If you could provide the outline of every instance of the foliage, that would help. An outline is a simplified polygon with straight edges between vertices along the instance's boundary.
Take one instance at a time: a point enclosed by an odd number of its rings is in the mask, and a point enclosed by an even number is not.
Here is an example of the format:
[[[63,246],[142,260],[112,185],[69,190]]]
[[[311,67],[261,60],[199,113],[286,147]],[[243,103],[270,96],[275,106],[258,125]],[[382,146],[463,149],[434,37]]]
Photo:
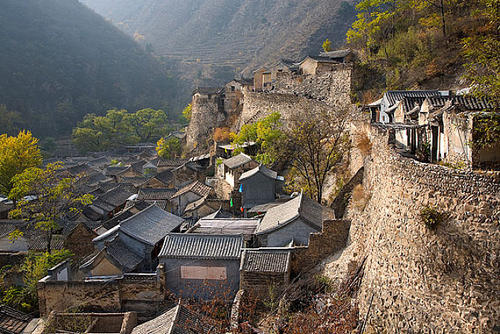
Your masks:
[[[187,122],[191,121],[192,115],[192,104],[190,103],[183,109],[182,114],[185,120],[189,121]]]
[[[216,165],[217,167],[221,165],[223,163],[224,159],[220,158],[217,158],[216,161]]]
[[[53,231],[58,229],[57,221],[69,212],[76,213],[80,210],[77,207],[92,204],[93,196],[88,194],[84,195],[79,195],[76,190],[78,178],[66,177],[59,171],[63,166],[59,163],[49,164],[43,169],[35,167],[29,168],[17,175],[13,179],[13,186],[8,198],[23,199],[18,202],[18,206],[10,212],[10,217],[15,218],[21,218],[30,222],[29,226],[47,235],[47,252],[51,252],[51,241]],[[18,231],[10,236],[14,239],[18,236],[22,235]]]
[[[332,51],[331,41],[328,38],[323,42],[322,47],[325,52],[329,52]]]
[[[456,75],[465,59],[473,66],[468,69],[487,69],[489,77],[482,77],[491,83],[498,79],[498,33],[491,35],[486,44],[488,51],[483,50],[485,40],[480,38],[485,27],[485,15],[476,15],[476,11],[494,13],[493,5],[486,9],[484,4],[496,2],[498,11],[498,0],[474,0],[470,1],[448,0],[362,0],[357,5],[358,15],[347,35],[347,41],[351,46],[360,50],[362,61],[370,67],[385,74],[385,87],[380,88],[398,89],[419,87],[425,82],[435,78],[442,80]],[[465,58],[461,56],[463,41],[466,45]]]
[[[163,137],[159,140],[158,140],[156,149],[158,156],[159,156],[164,159],[170,159],[178,157],[181,153],[181,144],[178,138],[174,137],[172,137],[167,140],[166,141]]]
[[[463,40],[463,50],[468,63],[465,64],[466,69],[466,73],[465,77],[472,83],[474,94],[480,96],[489,96],[496,100],[500,99],[500,36],[499,32],[500,22],[500,2],[497,0],[475,0],[477,7],[472,11],[472,15],[479,21],[483,22],[481,29],[473,30],[470,35]]]
[[[255,142],[258,147],[258,152],[254,159],[264,164],[271,164],[277,161],[281,154],[283,141],[285,139],[285,135],[282,129],[281,115],[277,112],[273,112],[268,116],[254,123],[243,125],[239,133],[233,136],[234,138],[232,144],[236,147],[249,142]],[[234,150],[233,154],[236,155],[242,152],[243,148],[238,148]]]
[[[474,150],[480,150],[484,148],[493,148],[500,143],[500,115],[496,113],[489,113],[482,115],[480,115],[474,118],[473,139],[472,145]]]
[[[417,159],[423,162],[430,162],[431,156],[431,146],[430,142],[424,142],[417,148],[416,155]]]
[[[288,152],[294,152],[291,155],[291,166],[292,170],[287,179],[288,188],[297,191],[301,189],[307,193],[310,197],[316,199],[320,204],[323,198],[323,188],[329,174],[336,171],[340,167],[344,157],[349,148],[350,141],[346,131],[347,119],[347,111],[342,110],[328,114],[324,113],[315,115],[305,120],[301,119],[295,119],[291,122],[289,133],[287,133],[287,146]]]
[[[0,133],[5,133],[9,135],[15,135],[18,131],[18,130],[22,128],[23,122],[22,118],[20,113],[15,111],[9,111],[3,103],[0,107]]]
[[[12,133],[24,128],[30,129],[40,137],[68,135],[79,120],[87,113],[99,113],[112,107],[127,108],[135,110],[151,106],[164,109],[172,99],[177,83],[167,75],[157,60],[143,51],[131,38],[120,32],[111,24],[78,1],[47,0],[42,2],[34,0],[4,2],[0,15],[0,43],[2,47],[2,57],[0,63],[0,103],[6,104],[8,111],[17,113],[10,118],[20,116],[23,122],[12,121],[13,129],[1,130]],[[6,126],[1,115],[0,120],[0,127]]]
[[[436,208],[432,207],[424,207],[420,212],[420,217],[424,223],[428,228],[432,230],[436,229],[438,225],[444,221],[446,217],[446,215],[438,211]]]
[[[231,138],[231,132],[229,128],[225,127],[221,128],[216,128],[214,131],[214,133],[213,138],[215,142],[223,142]]]
[[[42,163],[42,158],[38,144],[38,139],[34,138],[30,132],[22,131],[15,137],[11,137],[6,134],[0,135],[0,194],[9,195],[9,194],[13,187],[13,179],[17,174],[21,173],[28,168],[37,166]]]
[[[134,113],[123,110],[112,109],[107,111],[106,116],[98,116],[94,114],[88,114],[84,118],[73,131],[73,141],[79,150],[83,152],[96,151],[101,151],[118,147],[125,144],[135,144],[155,140],[169,133],[167,114],[163,111],[148,108],[139,110]]]
[[[33,253],[29,253],[21,266],[21,270],[23,274],[24,287],[19,287],[13,286],[9,287],[2,298],[2,302],[10,306],[21,310],[25,312],[29,312],[36,311],[38,303],[37,288],[38,281],[47,275],[49,269],[72,256],[71,252],[67,250],[55,250],[50,253],[45,253],[39,254]]]

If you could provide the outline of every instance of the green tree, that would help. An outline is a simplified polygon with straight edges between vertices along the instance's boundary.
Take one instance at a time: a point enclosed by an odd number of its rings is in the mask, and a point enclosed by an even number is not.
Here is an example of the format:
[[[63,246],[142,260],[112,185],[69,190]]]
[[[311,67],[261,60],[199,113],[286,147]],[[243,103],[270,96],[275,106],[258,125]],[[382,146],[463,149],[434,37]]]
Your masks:
[[[38,166],[42,163],[42,158],[40,150],[38,146],[38,139],[32,136],[31,132],[27,131],[22,131],[15,137],[11,137],[5,134],[0,135],[0,193],[6,196],[9,195],[14,185],[13,179],[17,174],[21,173],[28,168]]]
[[[55,163],[53,164],[48,164],[44,169],[36,167],[28,168],[13,178],[13,187],[10,192],[9,198],[16,199],[22,198],[15,209],[10,212],[10,217],[15,218],[21,218],[29,222],[28,226],[37,230],[47,235],[47,253],[51,252],[52,233],[59,228],[57,221],[70,212],[78,212],[80,206],[91,205],[93,198],[91,194],[79,195],[77,191],[77,184],[78,178],[63,176],[66,175],[59,170],[63,167],[61,163]],[[10,237],[14,240],[23,234],[19,231],[14,231]]]
[[[20,113],[15,111],[9,111],[5,105],[0,105],[0,133],[4,133],[13,135],[18,132],[21,127],[22,129],[23,121]]]
[[[43,253],[39,254],[35,253],[29,253],[22,264],[20,269],[23,274],[24,287],[18,287],[14,286],[8,287],[4,286],[5,291],[1,299],[3,303],[26,312],[36,312],[38,308],[38,300],[37,287],[38,281],[47,275],[49,269],[72,256],[71,252],[67,250],[55,250],[51,253]]]
[[[170,159],[178,157],[181,153],[181,144],[178,138],[172,137],[166,140],[162,138],[157,142],[157,146],[156,149],[158,156],[159,156],[164,159]]]
[[[183,109],[182,113],[183,117],[189,122],[191,120],[192,114],[192,104],[189,104]]]
[[[254,142],[258,145],[259,149],[255,159],[264,164],[271,164],[279,160],[282,155],[283,150],[282,145],[285,137],[282,128],[281,115],[277,112],[273,112],[268,116],[254,123],[243,125],[240,131],[237,135],[233,135],[233,140],[232,144],[236,147],[240,146],[245,143]],[[237,148],[234,152],[234,154],[238,154],[242,152],[243,148]]]
[[[332,51],[331,42],[328,38],[323,42],[322,47],[325,52],[329,52]]]
[[[169,131],[167,115],[163,110],[156,110],[149,108],[138,111],[132,114],[128,114],[125,119],[126,123],[125,127],[132,130],[136,137],[134,141],[141,142],[148,142],[157,139]]]
[[[120,110],[116,109],[108,110],[105,116],[97,116],[94,114],[88,114],[84,118],[73,131],[73,141],[77,147],[81,152],[100,151],[119,147],[125,144],[133,144],[155,140],[169,133],[168,119],[165,111],[148,108],[139,110],[135,113],[131,113],[124,109]]]

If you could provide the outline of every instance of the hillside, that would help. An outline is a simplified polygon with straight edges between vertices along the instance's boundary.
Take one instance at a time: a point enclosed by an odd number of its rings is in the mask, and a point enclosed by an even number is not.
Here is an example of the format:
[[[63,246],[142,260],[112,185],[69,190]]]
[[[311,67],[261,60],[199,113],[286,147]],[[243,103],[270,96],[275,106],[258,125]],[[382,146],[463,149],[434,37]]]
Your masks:
[[[297,59],[307,54],[315,54],[320,50],[322,42],[328,37],[333,42],[333,46],[341,46],[345,39],[345,33],[355,17],[355,11],[350,1],[333,0],[167,0],[80,0],[110,20],[121,29],[146,45],[150,43],[155,53],[174,63],[180,74],[185,78],[193,80],[194,84],[213,81],[220,83],[243,70],[247,73],[258,66],[284,58]]]
[[[166,108],[175,90],[173,80],[169,79],[155,59],[143,51],[134,41],[101,17],[76,0],[4,0],[0,13],[0,44],[2,48],[0,55],[0,105],[5,105],[8,113],[4,111],[0,116],[0,132],[14,132],[19,128],[29,128],[38,136],[56,136],[70,134],[72,127],[88,113],[102,114],[108,109],[116,107],[134,110],[143,107]]]

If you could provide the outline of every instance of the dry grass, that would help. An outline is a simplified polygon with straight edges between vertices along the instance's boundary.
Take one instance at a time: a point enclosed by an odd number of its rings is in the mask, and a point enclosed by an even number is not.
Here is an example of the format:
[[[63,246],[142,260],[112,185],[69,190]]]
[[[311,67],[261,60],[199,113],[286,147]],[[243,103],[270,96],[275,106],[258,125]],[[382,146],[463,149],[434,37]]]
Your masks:
[[[371,155],[372,145],[371,141],[365,132],[361,132],[356,135],[356,137],[355,142],[356,146],[364,157]]]

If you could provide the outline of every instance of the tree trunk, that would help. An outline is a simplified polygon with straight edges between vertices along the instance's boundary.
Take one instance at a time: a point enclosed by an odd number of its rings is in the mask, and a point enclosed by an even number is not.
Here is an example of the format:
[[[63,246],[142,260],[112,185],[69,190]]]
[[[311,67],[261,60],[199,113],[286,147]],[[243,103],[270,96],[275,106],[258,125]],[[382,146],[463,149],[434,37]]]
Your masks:
[[[47,251],[50,255],[51,251],[51,247],[52,235],[52,231],[51,228],[48,232],[47,230]]]
[[[441,0],[441,11],[442,25],[443,35],[445,38],[447,37],[446,30],[445,10],[444,0]]]

